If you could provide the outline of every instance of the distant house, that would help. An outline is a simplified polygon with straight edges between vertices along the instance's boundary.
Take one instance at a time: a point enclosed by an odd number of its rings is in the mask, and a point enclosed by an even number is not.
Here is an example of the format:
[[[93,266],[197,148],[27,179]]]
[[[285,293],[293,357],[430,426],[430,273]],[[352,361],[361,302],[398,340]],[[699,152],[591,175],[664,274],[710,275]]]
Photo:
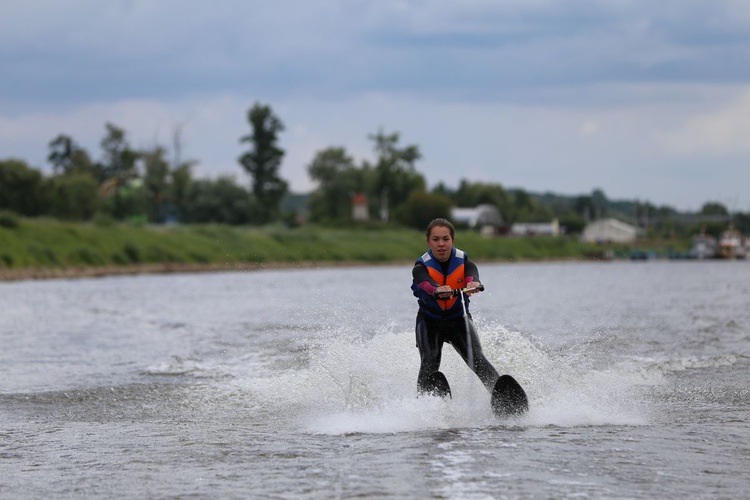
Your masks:
[[[367,198],[364,193],[355,193],[352,199],[352,219],[355,221],[365,221],[369,220],[369,210]]]
[[[553,219],[550,223],[514,223],[510,229],[509,234],[513,236],[520,236],[541,235],[556,236],[560,236],[560,226],[557,219]]]
[[[586,242],[605,243],[630,243],[636,240],[638,231],[636,227],[612,218],[607,218],[594,221],[590,223],[585,227],[581,236],[581,240]]]
[[[471,228],[479,228],[483,233],[492,234],[496,232],[503,224],[503,220],[499,210],[496,206],[489,204],[484,204],[471,208],[453,208],[451,211],[451,218],[452,222],[465,225]]]

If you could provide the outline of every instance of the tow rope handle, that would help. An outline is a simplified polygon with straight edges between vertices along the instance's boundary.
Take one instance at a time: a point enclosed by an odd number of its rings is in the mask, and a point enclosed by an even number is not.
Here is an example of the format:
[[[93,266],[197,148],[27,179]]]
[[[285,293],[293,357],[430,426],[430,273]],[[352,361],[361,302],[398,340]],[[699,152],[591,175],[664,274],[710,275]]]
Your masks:
[[[436,292],[438,291],[433,292],[433,298],[440,300],[446,300],[445,296],[449,294],[449,297],[455,297],[465,292],[470,289],[468,288],[459,289],[451,290],[451,292]],[[471,288],[471,290],[481,291],[480,292],[485,290],[484,286],[481,284],[477,287]]]

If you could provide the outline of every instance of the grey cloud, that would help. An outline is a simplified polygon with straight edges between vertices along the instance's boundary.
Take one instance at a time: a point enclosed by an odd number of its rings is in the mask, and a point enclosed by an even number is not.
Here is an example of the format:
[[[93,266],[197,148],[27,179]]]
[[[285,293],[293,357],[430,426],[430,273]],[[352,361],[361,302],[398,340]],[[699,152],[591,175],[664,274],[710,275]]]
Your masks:
[[[16,10],[20,22],[40,17],[39,26],[21,30],[13,21],[13,10],[2,24],[0,69],[5,76],[0,91],[7,100],[68,99],[144,97],[166,98],[193,93],[238,92],[252,87],[276,96],[304,92],[313,95],[354,94],[376,90],[433,95],[437,98],[512,100],[528,92],[598,82],[734,82],[750,80],[749,9],[732,2],[636,1],[617,3],[583,0],[567,2],[334,2],[223,2],[210,8],[198,2],[80,2],[73,4],[49,1],[46,10]]]

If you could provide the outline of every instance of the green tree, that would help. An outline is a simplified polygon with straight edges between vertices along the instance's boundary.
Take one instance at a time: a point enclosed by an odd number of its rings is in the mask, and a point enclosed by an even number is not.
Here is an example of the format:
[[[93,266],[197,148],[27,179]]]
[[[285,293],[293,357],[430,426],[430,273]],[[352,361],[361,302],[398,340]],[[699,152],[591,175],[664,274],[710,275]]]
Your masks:
[[[745,213],[739,212],[734,214],[733,221],[735,228],[745,235],[750,234],[750,213]]]
[[[609,202],[603,190],[599,189],[593,189],[590,199],[593,207],[594,212],[592,214],[595,219],[600,219],[607,216],[609,211]]]
[[[248,112],[247,117],[252,129],[252,133],[241,138],[241,143],[250,143],[250,150],[240,157],[239,162],[252,178],[252,191],[257,202],[255,206],[258,211],[258,222],[265,223],[278,218],[281,201],[288,189],[288,184],[279,175],[280,166],[285,152],[277,145],[278,134],[284,130],[284,126],[280,119],[274,115],[270,107],[256,103]]]
[[[725,205],[718,202],[707,202],[703,204],[703,205],[699,213],[702,215],[713,216],[728,216],[729,212]]]
[[[188,208],[188,192],[193,181],[192,176],[192,169],[198,162],[194,160],[182,160],[182,128],[176,127],[173,132],[172,159],[166,198],[165,217],[169,219],[174,218],[181,221]]]
[[[139,153],[131,148],[126,137],[126,132],[122,129],[110,123],[106,123],[106,129],[107,133],[100,143],[103,153],[103,158],[101,166],[101,181],[112,179],[116,181],[118,185],[137,176],[137,162],[139,158]]]
[[[421,154],[417,145],[411,145],[401,148],[397,147],[400,137],[398,133],[387,135],[381,130],[377,133],[368,137],[375,142],[374,148],[377,158],[375,164],[372,168],[366,161],[363,168],[367,171],[371,167],[375,177],[370,200],[379,200],[382,220],[387,222],[390,210],[395,210],[407,201],[410,194],[414,191],[425,191],[426,183],[424,177],[415,168],[415,162],[421,158]]]
[[[65,175],[55,176],[45,181],[48,210],[54,217],[73,220],[91,220],[97,209],[98,195],[98,184],[95,178],[88,173],[81,172],[79,173],[73,172]]]
[[[590,196],[582,196],[584,195],[575,197],[573,205],[575,213],[579,215],[586,221],[593,220],[596,214],[596,210],[593,202]]]
[[[317,222],[341,222],[351,220],[351,200],[354,193],[364,191],[365,187],[362,172],[355,167],[353,159],[347,154],[344,148],[336,147],[331,147],[318,152],[308,167],[308,173],[313,181],[317,182],[318,186],[311,194],[308,204],[311,220]]]
[[[100,194],[103,198],[101,204],[102,210],[117,219],[131,218],[136,219],[146,218],[147,206],[147,195],[143,182],[138,173],[138,161],[141,156],[139,152],[131,148],[124,130],[110,123],[105,123],[106,134],[100,143],[102,150],[102,160],[98,167],[101,185]]]
[[[49,143],[49,148],[48,161],[52,165],[54,174],[65,175],[75,173],[87,173],[97,178],[102,177],[101,173],[91,159],[87,151],[74,142],[68,135],[60,134]]]
[[[456,197],[456,191],[451,189],[447,187],[443,181],[441,181],[430,191],[434,194],[438,194],[446,196],[450,198],[455,201]]]
[[[147,220],[148,195],[142,178],[136,177],[118,184],[114,189],[114,191],[102,197],[100,196],[99,206],[102,212],[111,216],[116,219],[121,220],[127,219],[140,222]]]
[[[33,216],[40,215],[44,210],[43,177],[41,172],[28,166],[25,161],[14,159],[0,160],[0,210],[10,210],[20,215]]]
[[[586,223],[583,217],[573,212],[569,212],[561,216],[559,219],[560,226],[565,228],[566,234],[578,234],[582,233],[585,227]]]
[[[147,209],[148,219],[153,222],[159,223],[164,222],[167,215],[167,207],[169,186],[170,168],[169,163],[165,157],[167,151],[161,146],[157,146],[153,148],[142,152],[141,156],[143,160],[144,172],[143,180],[147,196]]]
[[[402,205],[396,213],[397,220],[410,227],[422,230],[434,219],[439,217],[446,218],[450,218],[451,209],[453,205],[453,201],[447,196],[443,194],[429,193],[422,191],[414,191],[410,194],[406,203]]]
[[[474,207],[481,204],[491,204],[496,206],[504,216],[503,212],[509,209],[512,201],[511,197],[501,184],[494,183],[472,182],[462,179],[457,190],[453,193],[453,197],[457,205],[461,207]]]
[[[523,189],[513,189],[512,194],[513,199],[510,219],[513,222],[548,222],[555,217],[551,210],[544,206]]]
[[[251,213],[254,208],[252,197],[248,191],[235,183],[234,178],[223,176],[214,181],[207,179],[201,179],[191,182],[186,194],[184,218],[191,223],[218,223],[239,225],[249,223]]]
[[[182,163],[172,170],[171,176],[170,195],[170,200],[176,212],[177,220],[181,221],[186,220],[186,215],[189,210],[189,197],[188,193],[193,182],[192,175],[192,163]]]

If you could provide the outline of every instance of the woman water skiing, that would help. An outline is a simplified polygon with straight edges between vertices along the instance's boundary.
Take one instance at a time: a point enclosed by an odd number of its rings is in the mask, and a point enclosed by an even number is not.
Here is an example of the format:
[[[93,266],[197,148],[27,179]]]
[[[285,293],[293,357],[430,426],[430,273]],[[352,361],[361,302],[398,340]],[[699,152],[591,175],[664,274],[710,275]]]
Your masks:
[[[499,375],[483,354],[468,308],[468,299],[464,318],[463,298],[452,294],[454,290],[464,289],[467,296],[479,291],[481,287],[478,270],[475,264],[469,260],[466,253],[454,247],[455,228],[448,220],[439,218],[434,220],[427,226],[426,237],[429,250],[417,260],[412,270],[413,282],[411,287],[419,305],[416,323],[416,339],[421,359],[418,381],[419,393],[435,390],[430,385],[429,379],[432,374],[439,371],[443,344],[449,342],[468,365],[470,351],[474,366],[469,365],[490,392]]]
[[[439,218],[431,221],[426,230],[426,238],[429,249],[416,261],[412,271],[413,282],[411,288],[418,301],[419,308],[416,321],[416,344],[419,350],[421,360],[417,383],[419,394],[430,393],[445,396],[451,395],[446,378],[439,372],[443,343],[450,343],[493,396],[493,409],[499,413],[522,413],[527,407],[526,397],[521,387],[508,374],[501,377],[484,355],[468,308],[469,296],[483,290],[476,265],[470,261],[466,253],[454,247],[455,228],[447,219]],[[511,399],[503,402],[496,398]]]

